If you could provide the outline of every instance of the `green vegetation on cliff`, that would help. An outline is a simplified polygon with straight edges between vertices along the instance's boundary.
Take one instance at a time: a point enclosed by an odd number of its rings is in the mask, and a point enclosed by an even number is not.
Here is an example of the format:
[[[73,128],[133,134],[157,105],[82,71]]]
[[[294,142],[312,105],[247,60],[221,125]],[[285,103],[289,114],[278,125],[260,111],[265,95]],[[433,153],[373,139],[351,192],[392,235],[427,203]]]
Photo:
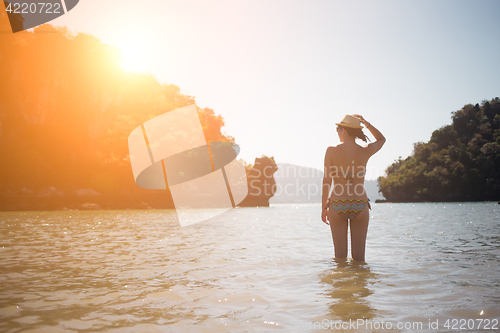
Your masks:
[[[50,24],[34,28],[34,32],[0,33],[0,152],[2,159],[0,172],[0,209],[55,209],[64,207],[78,208],[80,195],[74,193],[97,193],[90,202],[97,202],[102,208],[171,207],[172,201],[168,191],[141,189],[135,184],[128,155],[128,136],[133,129],[148,120],[169,111],[195,103],[194,97],[182,94],[177,86],[170,84],[161,84],[153,75],[127,72],[121,68],[119,50],[101,43],[97,38],[82,33],[74,35],[63,28],[54,28]],[[224,120],[211,109],[197,107],[206,140],[235,142],[233,138],[223,133]],[[10,31],[7,15],[0,13],[0,31]]]
[[[380,190],[388,201],[397,202],[426,201],[463,201],[500,200],[500,99],[496,97],[490,101],[483,101],[480,105],[467,104],[460,111],[452,112],[453,123],[434,131],[428,143],[419,142],[415,144],[413,154],[405,159],[400,159],[387,168],[385,177],[379,177],[378,181]]]

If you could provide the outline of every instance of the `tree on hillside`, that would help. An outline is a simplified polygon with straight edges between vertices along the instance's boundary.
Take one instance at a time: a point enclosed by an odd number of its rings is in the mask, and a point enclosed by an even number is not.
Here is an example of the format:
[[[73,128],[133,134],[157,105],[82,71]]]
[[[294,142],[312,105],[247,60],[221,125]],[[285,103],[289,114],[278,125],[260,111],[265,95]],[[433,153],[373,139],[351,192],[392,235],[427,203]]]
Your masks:
[[[496,97],[490,101],[484,101],[479,105],[466,104],[462,109],[452,113],[452,124],[443,127],[434,131],[428,143],[421,142],[414,144],[413,154],[404,160],[400,159],[387,168],[385,177],[379,177],[378,181],[380,190],[387,200],[395,202],[406,201],[457,201],[500,200],[500,99]]]
[[[0,170],[0,195],[25,188],[38,192],[41,188],[54,187],[68,193],[83,188],[92,188],[102,194],[137,193],[128,157],[127,137],[133,129],[148,120],[169,111],[195,103],[195,98],[181,93],[179,87],[172,84],[161,84],[153,75],[127,72],[120,67],[120,50],[101,43],[99,39],[83,33],[73,35],[64,28],[56,28],[47,24],[35,28],[34,32],[0,33],[0,152],[2,159]],[[223,133],[224,120],[211,109],[197,107],[204,133],[207,141],[223,141],[234,142],[234,138]],[[4,12],[0,17],[0,30],[10,29],[7,16]]]

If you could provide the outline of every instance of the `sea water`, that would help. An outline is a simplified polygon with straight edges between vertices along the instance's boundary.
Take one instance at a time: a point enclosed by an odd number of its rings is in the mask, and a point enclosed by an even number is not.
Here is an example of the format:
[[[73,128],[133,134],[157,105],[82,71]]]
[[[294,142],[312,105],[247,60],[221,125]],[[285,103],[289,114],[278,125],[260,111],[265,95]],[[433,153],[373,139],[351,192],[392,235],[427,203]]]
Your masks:
[[[489,327],[489,331],[500,331],[500,206],[495,203],[434,203],[394,204],[372,204],[366,251],[366,263],[334,259],[330,228],[320,220],[320,204],[282,204],[264,208],[236,208],[205,222],[181,228],[175,222],[175,210],[76,211],[50,212],[0,212],[0,332],[306,332],[320,330],[383,332],[434,331],[479,331]]]

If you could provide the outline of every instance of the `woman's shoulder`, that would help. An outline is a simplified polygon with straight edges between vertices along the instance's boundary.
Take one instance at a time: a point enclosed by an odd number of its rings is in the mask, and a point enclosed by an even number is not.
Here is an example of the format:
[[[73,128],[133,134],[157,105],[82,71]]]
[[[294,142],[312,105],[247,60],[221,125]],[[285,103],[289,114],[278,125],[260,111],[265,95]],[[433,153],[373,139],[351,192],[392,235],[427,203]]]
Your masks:
[[[335,145],[327,147],[326,152],[326,154],[331,154],[335,152],[337,150],[338,150],[341,144],[337,145]]]
[[[340,148],[345,144],[341,143],[337,145],[330,146],[327,148],[327,152],[329,150],[334,150]]]

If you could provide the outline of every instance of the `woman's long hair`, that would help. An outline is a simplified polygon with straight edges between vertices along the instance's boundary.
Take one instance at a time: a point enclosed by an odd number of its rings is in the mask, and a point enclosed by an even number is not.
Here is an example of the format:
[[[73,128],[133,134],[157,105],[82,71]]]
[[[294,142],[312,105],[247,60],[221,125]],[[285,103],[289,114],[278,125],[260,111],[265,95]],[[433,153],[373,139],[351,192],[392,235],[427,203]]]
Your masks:
[[[339,126],[347,131],[348,135],[353,136],[362,140],[365,142],[370,139],[363,133],[364,132],[360,129],[357,129],[345,127],[343,126]]]

